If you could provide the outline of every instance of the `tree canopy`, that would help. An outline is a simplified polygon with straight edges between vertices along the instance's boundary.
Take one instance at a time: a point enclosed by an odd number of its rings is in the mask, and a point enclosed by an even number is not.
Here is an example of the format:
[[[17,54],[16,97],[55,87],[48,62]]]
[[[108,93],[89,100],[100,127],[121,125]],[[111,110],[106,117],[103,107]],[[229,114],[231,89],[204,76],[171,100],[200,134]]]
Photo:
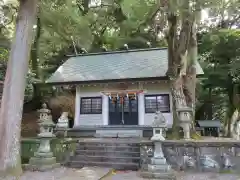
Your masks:
[[[43,82],[48,77],[69,57],[65,55],[104,51],[110,51],[125,48],[126,43],[130,49],[136,48],[163,47],[169,46],[169,39],[172,35],[170,30],[172,21],[170,18],[176,17],[176,27],[175,32],[177,41],[182,42],[181,33],[187,16],[191,14],[196,22],[196,33],[198,40],[199,60],[204,69],[204,78],[197,85],[203,89],[196,92],[197,100],[197,117],[206,118],[218,117],[223,118],[230,96],[229,92],[230,82],[234,84],[234,88],[238,87],[239,81],[239,51],[239,30],[238,32],[240,18],[239,14],[240,5],[238,0],[226,1],[207,0],[201,1],[194,0],[182,1],[130,0],[111,0],[99,1],[100,3],[94,4],[89,0],[76,0],[72,1],[62,0],[42,0],[39,5],[36,23],[33,28],[35,35],[32,45],[31,57],[29,65],[28,84],[26,91],[26,101],[36,98],[39,101],[45,92],[44,88],[35,85],[36,82]],[[0,19],[0,79],[4,79],[9,51],[9,47],[13,34],[19,3],[16,1],[6,1],[0,0],[0,6],[1,10]],[[211,99],[222,101],[220,103],[209,103],[208,99],[211,93]],[[209,112],[203,111],[203,106],[211,104]],[[46,90],[52,92],[52,89]]]
[[[17,120],[1,109],[2,134],[9,138],[0,138],[2,144],[8,144],[7,149],[17,149],[12,164],[17,165],[16,159],[19,152],[18,141],[21,121],[19,113],[21,109],[19,102],[23,100],[24,77],[28,78],[25,93],[25,100],[39,103],[50,91],[51,95],[56,91],[45,87],[43,82],[62,64],[68,59],[67,55],[106,51],[121,50],[127,47],[131,49],[154,47],[168,47],[168,70],[167,74],[170,80],[170,90],[173,97],[173,115],[174,119],[173,132],[178,132],[177,127],[190,128],[181,124],[182,112],[178,117],[176,110],[185,107],[191,107],[193,112],[192,122],[196,119],[209,119],[218,118],[222,120],[230,133],[230,125],[234,111],[239,110],[240,70],[240,0],[159,0],[100,0],[96,1],[86,0],[41,0],[38,5],[37,16],[34,24],[34,17],[29,17],[34,26],[26,29],[29,36],[24,36],[25,40],[29,40],[32,32],[34,32],[29,58],[28,71],[23,64],[28,61],[27,54],[30,46],[19,39],[18,43],[25,45],[25,54],[21,54],[22,74],[17,71],[11,72],[17,61],[11,54],[17,54],[13,47],[10,52],[10,45],[14,36],[14,30],[22,19],[16,18],[18,13],[28,11],[25,5],[25,11],[21,10],[24,6],[23,0],[14,0],[8,1],[0,0],[0,80],[4,80],[8,61],[8,67],[7,80],[13,84],[10,73],[20,82],[19,91],[8,92],[5,87],[3,102],[7,106],[6,98],[12,99],[11,93],[15,92],[18,103],[15,110],[12,103],[7,110],[12,109],[18,113],[13,113]],[[204,68],[205,74],[202,79],[196,79],[196,65],[199,61]],[[9,129],[11,123],[16,124],[14,131],[15,139],[11,135]],[[11,156],[0,148],[0,158],[4,159],[3,155]],[[31,4],[31,0],[25,0],[32,6],[36,7],[36,2]],[[4,122],[3,118],[11,120]],[[32,15],[35,16],[35,12],[31,11]],[[36,82],[42,82],[37,86]],[[9,166],[5,162],[4,167]],[[16,31],[17,36],[21,34]]]

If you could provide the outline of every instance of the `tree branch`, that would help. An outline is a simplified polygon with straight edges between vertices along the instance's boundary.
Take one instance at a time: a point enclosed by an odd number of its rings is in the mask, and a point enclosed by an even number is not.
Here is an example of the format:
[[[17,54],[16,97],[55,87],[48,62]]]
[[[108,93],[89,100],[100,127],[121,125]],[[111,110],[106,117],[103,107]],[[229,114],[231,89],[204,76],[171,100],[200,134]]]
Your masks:
[[[160,10],[161,6],[160,3],[156,8],[156,5],[153,6],[152,9],[147,16],[147,18],[141,22],[137,28],[133,33],[132,31],[132,35],[134,35],[134,34],[139,32],[141,27],[147,24],[150,24],[156,16]]]

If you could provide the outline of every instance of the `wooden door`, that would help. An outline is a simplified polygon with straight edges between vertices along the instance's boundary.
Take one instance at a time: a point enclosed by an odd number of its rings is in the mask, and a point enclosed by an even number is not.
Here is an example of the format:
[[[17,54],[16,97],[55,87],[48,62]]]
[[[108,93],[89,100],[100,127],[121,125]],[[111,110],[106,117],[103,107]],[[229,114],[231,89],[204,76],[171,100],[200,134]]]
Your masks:
[[[138,125],[138,100],[136,99],[130,99],[126,97],[125,96],[123,104],[122,102],[121,104],[119,99],[114,104],[110,99],[109,102],[109,125]]]

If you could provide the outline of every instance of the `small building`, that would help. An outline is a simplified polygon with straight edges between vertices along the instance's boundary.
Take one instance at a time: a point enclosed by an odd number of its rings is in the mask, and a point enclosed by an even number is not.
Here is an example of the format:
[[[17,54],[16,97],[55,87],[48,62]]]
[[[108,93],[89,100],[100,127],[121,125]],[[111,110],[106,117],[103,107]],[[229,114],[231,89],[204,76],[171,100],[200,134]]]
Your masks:
[[[173,124],[172,107],[172,98],[170,92],[170,86],[166,73],[168,69],[168,52],[167,48],[151,48],[145,49],[92,53],[71,57],[61,66],[57,70],[46,82],[53,85],[75,85],[76,91],[74,128],[89,127],[110,127],[115,128],[119,127],[129,129],[150,126],[154,119],[154,115],[156,111],[161,111],[167,120],[169,129]],[[203,74],[203,71],[199,64],[196,65],[197,75]]]
[[[202,136],[208,136],[219,137],[221,126],[221,122],[218,120],[200,120],[196,121],[196,130],[200,131]]]

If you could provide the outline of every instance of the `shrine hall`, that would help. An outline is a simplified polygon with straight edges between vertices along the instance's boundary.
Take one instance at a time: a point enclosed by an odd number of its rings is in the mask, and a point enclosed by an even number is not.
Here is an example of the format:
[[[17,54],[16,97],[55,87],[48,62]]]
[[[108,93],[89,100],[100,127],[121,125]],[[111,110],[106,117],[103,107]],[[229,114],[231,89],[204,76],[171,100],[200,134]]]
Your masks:
[[[75,85],[76,89],[74,128],[80,127],[103,126],[119,126],[123,127],[132,126],[147,126],[151,125],[154,119],[154,115],[156,111],[161,111],[166,119],[170,129],[173,123],[172,108],[172,100],[168,78],[166,74],[168,67],[168,52],[167,48],[152,48],[148,49],[142,49],[107,52],[83,54],[71,57],[53,73],[46,83],[54,85]],[[196,64],[196,69],[197,75],[204,74],[200,64]]]

